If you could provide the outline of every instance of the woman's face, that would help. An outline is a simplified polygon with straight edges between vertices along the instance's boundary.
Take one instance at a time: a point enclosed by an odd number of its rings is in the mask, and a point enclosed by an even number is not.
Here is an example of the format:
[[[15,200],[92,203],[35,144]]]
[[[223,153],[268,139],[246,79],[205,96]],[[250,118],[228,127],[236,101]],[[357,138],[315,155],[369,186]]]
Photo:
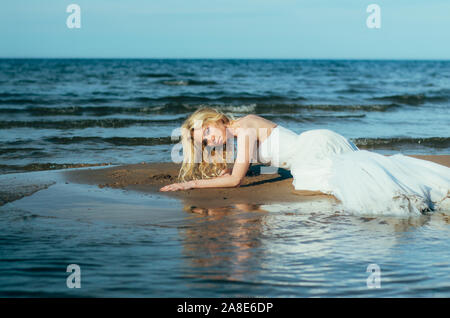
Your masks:
[[[205,125],[203,128],[203,135],[202,140],[206,140],[208,146],[218,146],[222,145],[227,142],[226,141],[226,129],[225,124],[224,126],[222,122],[217,122],[219,123]]]

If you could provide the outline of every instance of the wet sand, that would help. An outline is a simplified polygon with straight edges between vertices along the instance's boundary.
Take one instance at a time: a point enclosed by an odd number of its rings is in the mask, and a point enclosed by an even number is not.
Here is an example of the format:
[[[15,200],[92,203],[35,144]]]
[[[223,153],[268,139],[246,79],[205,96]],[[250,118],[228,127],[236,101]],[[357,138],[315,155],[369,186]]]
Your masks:
[[[261,174],[260,170],[263,165],[257,164],[252,164],[241,186],[236,188],[225,188],[193,189],[184,191],[166,192],[160,192],[159,189],[165,185],[176,182],[180,164],[170,163],[140,163],[142,164],[127,165],[104,168],[95,168],[67,171],[64,174],[68,182],[96,185],[101,188],[106,187],[138,191],[148,193],[156,193],[183,200],[184,204],[190,206],[214,208],[237,204],[264,204],[290,202],[297,202],[303,200],[311,200],[328,198],[335,201],[334,197],[317,192],[295,190],[292,185],[292,176],[288,170],[278,168],[278,173],[270,174]],[[412,155],[412,157],[432,161],[450,168],[450,155]]]

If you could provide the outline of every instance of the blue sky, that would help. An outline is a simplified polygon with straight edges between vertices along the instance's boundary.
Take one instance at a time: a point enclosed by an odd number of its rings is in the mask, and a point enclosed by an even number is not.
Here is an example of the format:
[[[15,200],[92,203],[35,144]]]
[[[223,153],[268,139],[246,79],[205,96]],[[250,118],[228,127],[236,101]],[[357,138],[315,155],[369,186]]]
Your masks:
[[[339,0],[121,0],[13,0],[0,3],[0,57],[119,57],[142,58],[337,58],[341,59],[362,58],[385,59],[450,59],[450,0],[389,0],[383,1]],[[68,29],[66,25],[66,8],[71,2],[81,6],[81,29]],[[366,25],[366,8],[371,2],[381,6],[381,29],[369,29]]]

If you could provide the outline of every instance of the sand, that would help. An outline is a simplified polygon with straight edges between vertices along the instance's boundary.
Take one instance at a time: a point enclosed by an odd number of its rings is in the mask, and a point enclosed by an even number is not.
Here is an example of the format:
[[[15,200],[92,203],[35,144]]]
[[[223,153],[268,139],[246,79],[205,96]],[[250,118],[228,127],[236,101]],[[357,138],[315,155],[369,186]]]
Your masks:
[[[66,171],[65,176],[68,182],[96,185],[101,188],[105,187],[126,189],[148,193],[157,193],[182,200],[185,205],[193,207],[206,207],[211,208],[228,206],[238,204],[264,204],[294,202],[302,200],[313,200],[327,198],[335,201],[334,197],[317,192],[295,190],[292,185],[292,176],[289,171],[281,168],[274,174],[260,174],[260,168],[264,165],[252,164],[241,186],[236,188],[224,188],[192,189],[183,191],[163,192],[158,190],[165,185],[176,182],[180,164],[170,163],[142,163],[140,164],[127,165],[104,168],[94,168]],[[450,168],[450,155],[412,155],[412,157],[432,161]]]

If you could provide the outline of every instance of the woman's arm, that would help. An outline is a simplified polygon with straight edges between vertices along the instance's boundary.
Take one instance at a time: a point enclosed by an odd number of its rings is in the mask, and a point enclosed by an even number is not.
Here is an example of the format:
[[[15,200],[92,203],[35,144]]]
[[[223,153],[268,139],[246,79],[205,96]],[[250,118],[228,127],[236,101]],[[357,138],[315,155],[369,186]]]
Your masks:
[[[161,188],[160,191],[167,191],[186,190],[191,189],[196,187],[196,182],[193,180],[188,182],[171,184]],[[231,175],[231,171],[230,169],[226,169],[221,172],[221,174],[216,178],[221,178],[226,177]]]
[[[240,162],[236,159],[231,175],[227,174],[214,178],[210,179],[192,180],[192,188],[202,188],[223,187],[235,187],[239,186],[242,182],[248,170],[250,163],[249,161]]]
[[[171,184],[161,188],[160,191],[168,191],[187,190],[195,188],[215,188],[232,187],[236,187],[240,185],[242,181],[245,176],[249,166],[249,163],[235,163],[234,165],[232,174],[225,174],[214,178],[208,179],[193,180],[181,183],[177,183]]]
[[[238,145],[237,157],[231,175],[227,174],[214,178],[209,179],[193,180],[186,182],[168,185],[160,189],[160,191],[169,191],[186,190],[196,188],[236,187],[240,185],[246,174],[250,165],[250,162],[253,157],[254,151],[256,148],[256,135],[253,130],[247,130],[239,134],[237,139]]]

